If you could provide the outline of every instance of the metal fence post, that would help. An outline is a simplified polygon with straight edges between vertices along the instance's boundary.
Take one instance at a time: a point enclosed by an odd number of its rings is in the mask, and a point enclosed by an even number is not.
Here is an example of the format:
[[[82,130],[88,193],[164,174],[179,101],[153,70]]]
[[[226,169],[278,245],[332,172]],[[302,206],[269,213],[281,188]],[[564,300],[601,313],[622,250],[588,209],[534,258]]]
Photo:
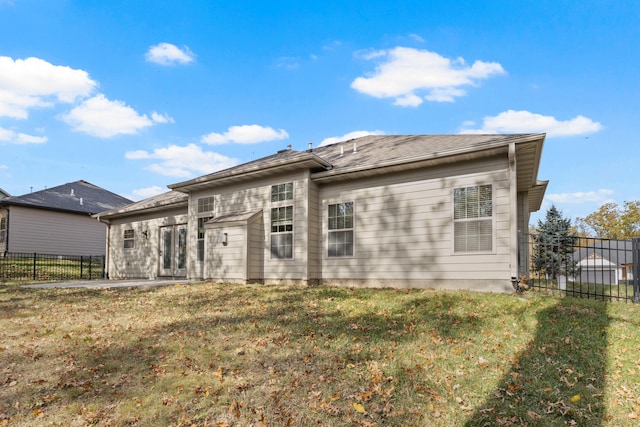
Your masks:
[[[37,277],[37,253],[34,253],[33,264],[33,280],[35,281]]]
[[[633,279],[634,297],[633,299],[634,303],[640,303],[640,238],[632,238],[633,264]]]

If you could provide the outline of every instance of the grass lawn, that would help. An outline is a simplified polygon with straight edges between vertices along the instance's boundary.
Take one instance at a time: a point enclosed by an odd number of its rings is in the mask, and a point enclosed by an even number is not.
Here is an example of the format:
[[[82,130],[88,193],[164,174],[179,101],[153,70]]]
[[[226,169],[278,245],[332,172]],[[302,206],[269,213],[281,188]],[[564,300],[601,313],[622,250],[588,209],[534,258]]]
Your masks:
[[[523,296],[425,290],[389,290],[206,284],[187,284],[161,288],[98,290],[68,289],[39,290],[0,285],[0,426],[113,426],[318,426],[474,426],[478,425],[535,426],[627,426],[640,424],[640,306],[541,295],[531,292]]]

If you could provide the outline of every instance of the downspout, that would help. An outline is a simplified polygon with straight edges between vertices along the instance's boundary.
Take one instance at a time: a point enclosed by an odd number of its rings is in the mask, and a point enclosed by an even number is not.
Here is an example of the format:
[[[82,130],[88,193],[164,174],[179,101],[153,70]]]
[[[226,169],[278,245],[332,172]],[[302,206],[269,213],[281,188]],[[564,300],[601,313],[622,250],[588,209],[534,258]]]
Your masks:
[[[510,143],[508,152],[509,168],[510,214],[509,212],[510,228],[510,246],[509,250],[510,256],[510,279],[515,290],[519,289],[518,288],[518,236],[517,211],[518,207],[517,200],[517,178],[516,155],[516,148],[515,143]]]
[[[109,271],[110,249],[110,224],[109,220],[103,220],[99,217],[95,218],[100,222],[104,223],[106,225],[105,254],[105,278],[109,280]]]
[[[110,221],[105,224],[107,225],[106,232],[106,243],[105,262],[105,279],[109,279],[110,254]]]

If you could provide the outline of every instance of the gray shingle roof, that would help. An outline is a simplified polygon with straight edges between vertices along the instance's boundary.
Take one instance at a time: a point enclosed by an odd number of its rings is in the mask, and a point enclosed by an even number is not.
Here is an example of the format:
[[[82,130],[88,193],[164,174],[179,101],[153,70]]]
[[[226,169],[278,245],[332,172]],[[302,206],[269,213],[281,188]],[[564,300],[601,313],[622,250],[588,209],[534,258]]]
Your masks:
[[[282,172],[296,168],[306,168],[318,173],[318,177],[323,175],[334,176],[347,171],[375,169],[381,166],[405,164],[416,160],[432,159],[505,147],[511,142],[523,142],[531,140],[544,140],[544,134],[456,134],[454,135],[372,135],[302,151],[290,150],[282,150],[276,154],[184,182],[170,185],[169,188],[180,191],[187,191],[209,185],[228,183],[242,179],[260,178],[278,168]],[[356,151],[352,150],[355,144]]]
[[[401,162],[427,156],[437,157],[460,151],[477,150],[496,144],[503,145],[527,136],[526,134],[455,134],[453,135],[371,135],[351,140],[320,147],[313,149],[314,153],[331,163],[334,169],[375,166],[382,163]],[[356,153],[352,152],[355,144]]]
[[[82,180],[77,181],[19,196],[8,197],[0,200],[0,205],[11,206],[11,205],[87,214],[89,215],[108,210],[121,207],[132,203],[132,201],[126,198]]]
[[[98,217],[111,217],[130,214],[144,210],[148,211],[173,207],[181,205],[187,205],[188,201],[188,194],[175,191],[168,191],[122,207],[106,211],[102,211],[96,215],[93,216]]]

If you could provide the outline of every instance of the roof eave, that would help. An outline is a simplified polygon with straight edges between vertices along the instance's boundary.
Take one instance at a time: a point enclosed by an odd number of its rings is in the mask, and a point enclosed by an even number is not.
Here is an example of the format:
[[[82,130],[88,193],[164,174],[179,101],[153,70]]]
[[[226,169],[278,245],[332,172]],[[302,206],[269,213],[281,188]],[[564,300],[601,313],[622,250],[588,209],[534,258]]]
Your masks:
[[[544,198],[549,181],[537,181],[535,186],[534,186],[529,190],[528,203],[529,208],[529,212],[536,212],[540,210],[542,202]]]
[[[0,207],[6,208],[10,208],[12,206],[42,210],[46,210],[51,211],[81,215],[85,215],[89,216],[94,215],[94,213],[85,211],[72,210],[68,209],[45,206],[36,205],[24,203],[16,202],[9,202],[5,200],[0,200]]]
[[[125,208],[118,209],[116,210],[106,211],[92,215],[92,217],[100,221],[106,220],[107,222],[111,220],[125,217],[138,214],[141,212],[148,213],[163,211],[170,209],[184,207],[188,207],[188,200],[178,202],[162,204],[162,205],[147,207],[143,207],[132,210],[128,210]]]

